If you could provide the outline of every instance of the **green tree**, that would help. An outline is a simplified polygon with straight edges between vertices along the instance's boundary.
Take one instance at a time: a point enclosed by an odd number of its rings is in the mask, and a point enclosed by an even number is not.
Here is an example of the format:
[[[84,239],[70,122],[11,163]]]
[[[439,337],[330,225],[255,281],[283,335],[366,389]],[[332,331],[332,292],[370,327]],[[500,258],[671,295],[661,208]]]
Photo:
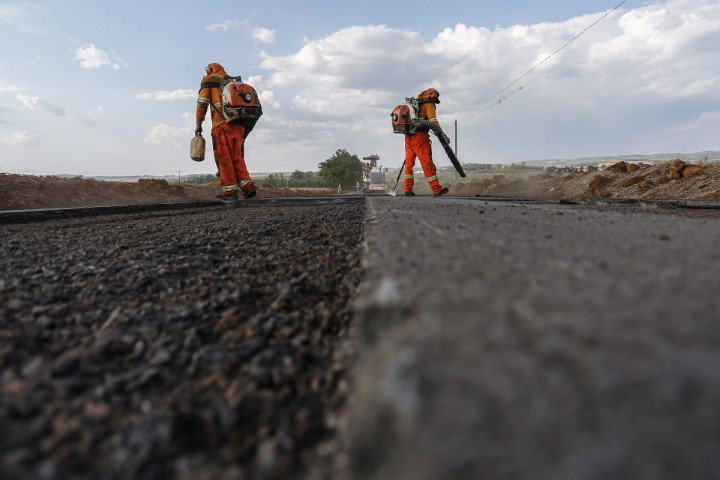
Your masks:
[[[352,155],[343,149],[338,149],[333,156],[318,165],[319,170],[318,174],[327,187],[335,187],[339,183],[346,189],[351,189],[355,188],[356,182],[363,183],[363,175],[362,170],[363,164],[357,155]]]
[[[285,187],[286,185],[286,181],[285,181],[283,173],[274,173],[269,175],[266,179],[266,183],[267,183],[274,187]]]
[[[187,175],[182,177],[182,179],[180,183],[185,184],[208,184],[215,181],[218,181],[218,178],[213,174],[193,174],[191,175]]]
[[[292,180],[299,181],[308,180],[312,178],[313,176],[313,172],[307,171],[309,172],[303,172],[297,169],[291,174],[290,179]]]

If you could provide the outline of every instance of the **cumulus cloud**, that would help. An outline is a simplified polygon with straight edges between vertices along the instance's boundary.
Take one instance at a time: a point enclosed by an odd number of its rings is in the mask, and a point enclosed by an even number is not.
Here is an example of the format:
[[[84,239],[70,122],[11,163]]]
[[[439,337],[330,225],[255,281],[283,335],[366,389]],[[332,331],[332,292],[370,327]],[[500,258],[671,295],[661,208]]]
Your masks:
[[[141,93],[134,95],[138,98],[143,100],[162,101],[185,100],[197,98],[197,91],[189,89],[177,89],[170,91],[158,91]]]
[[[205,30],[213,32],[227,32],[231,30],[239,28],[247,23],[245,22],[234,20],[231,21],[226,21],[218,23],[214,23],[206,26]]]
[[[162,123],[150,129],[146,135],[145,142],[167,148],[179,148],[188,143],[188,138],[189,132],[192,133],[192,129],[185,127],[172,126],[165,123]]]
[[[649,3],[631,10],[617,9],[556,54],[555,52],[608,12],[597,12],[558,22],[490,29],[460,23],[426,38],[419,32],[378,25],[348,27],[323,38],[307,40],[298,51],[281,57],[263,53],[261,67],[269,73],[263,83],[276,101],[290,107],[274,113],[276,123],[300,118],[305,123],[293,124],[296,134],[327,128],[326,134],[351,144],[352,138],[342,132],[351,126],[364,125],[365,143],[386,147],[398,139],[389,134],[388,112],[406,96],[414,95],[431,85],[441,90],[443,102],[437,111],[447,131],[453,119],[460,119],[465,150],[481,158],[468,158],[464,161],[516,161],[550,156],[625,153],[633,146],[632,135],[649,136],[697,114],[695,109],[720,103],[720,3],[707,0],[669,0]],[[520,130],[524,142],[517,142]]]
[[[38,110],[50,113],[57,116],[66,116],[67,112],[62,108],[51,105],[44,101],[38,96],[31,96],[24,94],[18,94],[14,97],[29,110]]]
[[[0,5],[0,22],[7,23],[11,23],[16,21],[26,15],[25,9],[23,7],[15,5]]]
[[[308,41],[297,53],[286,56],[272,56],[264,53],[261,66],[273,72],[268,85],[281,87],[296,86],[306,87],[315,86],[319,89],[332,88],[376,88],[378,84],[396,88],[408,83],[408,78],[423,73],[429,73],[432,69],[431,60],[417,61],[418,57],[417,49],[422,47],[420,33],[394,29],[384,26],[357,26],[341,30],[324,39]],[[407,48],[388,48],[388,45],[406,45]]]
[[[128,67],[128,63],[113,51],[108,52],[102,49],[98,48],[93,44],[86,44],[75,50],[75,59],[80,62],[81,67],[86,69],[103,68],[109,68],[115,70]]]
[[[105,109],[101,106],[99,106],[93,109],[88,109],[86,112],[88,117],[97,120],[104,118],[105,114]]]
[[[262,27],[253,26],[248,20],[226,20],[226,21],[210,24],[205,27],[205,31],[216,32],[228,32],[232,30],[246,29],[249,30],[254,39],[264,43],[275,43],[276,32],[275,30]]]
[[[93,126],[98,125],[105,117],[105,109],[101,106],[99,106],[94,108],[85,110],[85,117],[79,120],[88,125]]]
[[[39,6],[33,5],[24,2],[20,5],[0,5],[0,23],[10,28],[26,33],[35,34],[39,33],[43,30],[36,25],[36,21],[46,15],[46,11]]]
[[[263,28],[254,28],[252,31],[253,37],[257,40],[266,43],[275,43],[276,31],[271,29]]]
[[[38,144],[41,137],[37,134],[26,131],[17,131],[0,137],[0,142],[7,145],[12,146],[32,146]]]
[[[272,109],[277,109],[281,108],[281,104],[276,98],[274,92],[269,90],[264,90],[258,92],[259,99],[265,110],[269,107],[274,108]]]
[[[2,81],[0,81],[0,94],[7,92],[13,92],[18,91],[21,89],[16,85],[9,85]]]
[[[460,24],[444,30],[425,42],[417,32],[392,29],[384,26],[353,27],[341,30],[324,39],[308,41],[297,53],[282,57],[264,56],[262,66],[272,72],[269,87],[298,85],[302,88],[318,85],[318,90],[329,91],[345,89],[397,91],[401,88],[413,91],[430,82],[477,98],[472,92],[481,89],[491,92],[504,86],[550,55],[560,46],[571,39],[604,13],[600,12],[553,24],[520,25],[492,30]],[[698,67],[718,55],[714,40],[720,40],[720,4],[696,0],[672,0],[664,3],[650,5],[628,12],[617,12],[605,19],[601,28],[616,27],[610,37],[591,42],[592,37],[583,37],[541,68],[536,74],[546,73],[550,69],[555,80],[585,78],[591,83],[579,82],[585,87],[602,87],[608,84],[610,75],[616,80],[628,81],[624,72],[630,73],[636,87],[643,86],[657,92],[677,89],[678,95],[710,90],[718,71],[710,68],[698,79]],[[679,63],[690,67],[693,82],[667,69]],[[673,85],[653,87],[650,78],[662,77]],[[388,44],[415,46],[407,49],[387,49]],[[417,62],[418,51],[422,52],[423,62]],[[568,62],[569,68],[559,68],[564,62]],[[521,85],[535,77],[529,76]]]

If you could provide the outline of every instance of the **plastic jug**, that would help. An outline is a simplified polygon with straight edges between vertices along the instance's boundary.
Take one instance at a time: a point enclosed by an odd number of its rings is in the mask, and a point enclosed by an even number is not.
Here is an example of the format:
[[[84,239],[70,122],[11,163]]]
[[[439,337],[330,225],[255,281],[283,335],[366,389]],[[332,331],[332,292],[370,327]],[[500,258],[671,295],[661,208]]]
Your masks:
[[[197,162],[200,162],[204,160],[205,156],[206,143],[205,140],[199,132],[191,141],[190,151],[190,155],[191,159]]]

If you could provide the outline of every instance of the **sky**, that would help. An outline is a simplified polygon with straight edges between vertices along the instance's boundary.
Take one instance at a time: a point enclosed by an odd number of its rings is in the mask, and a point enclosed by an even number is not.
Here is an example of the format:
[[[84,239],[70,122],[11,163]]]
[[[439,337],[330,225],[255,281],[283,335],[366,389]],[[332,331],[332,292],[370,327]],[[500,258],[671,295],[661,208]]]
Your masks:
[[[210,150],[204,163],[189,158],[198,88],[207,63],[220,62],[230,75],[239,75],[258,90],[265,113],[246,142],[246,162],[251,173],[313,171],[340,148],[361,157],[379,154],[381,165],[398,168],[404,159],[404,137],[392,133],[390,113],[394,107],[431,86],[440,90],[439,121],[456,146],[461,163],[510,163],[544,159],[720,150],[720,0],[625,1],[617,0],[484,0],[391,2],[371,0],[361,2],[266,0],[164,1],[154,0],[0,0],[0,172],[40,175],[186,175],[216,172]],[[438,166],[451,165],[436,142],[434,159]],[[211,128],[209,114],[203,126],[208,141]]]

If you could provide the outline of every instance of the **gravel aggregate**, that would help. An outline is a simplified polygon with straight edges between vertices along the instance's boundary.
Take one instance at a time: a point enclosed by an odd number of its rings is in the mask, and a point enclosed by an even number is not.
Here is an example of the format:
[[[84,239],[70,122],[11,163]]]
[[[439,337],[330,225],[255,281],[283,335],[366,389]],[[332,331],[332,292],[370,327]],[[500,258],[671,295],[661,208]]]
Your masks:
[[[349,337],[351,298],[359,282],[365,202],[357,200],[276,205],[246,203],[190,210],[137,213],[0,225],[0,426],[0,465],[7,478],[193,478],[301,478],[318,458],[318,446],[333,434],[335,413],[347,402],[348,372],[354,353]]]

